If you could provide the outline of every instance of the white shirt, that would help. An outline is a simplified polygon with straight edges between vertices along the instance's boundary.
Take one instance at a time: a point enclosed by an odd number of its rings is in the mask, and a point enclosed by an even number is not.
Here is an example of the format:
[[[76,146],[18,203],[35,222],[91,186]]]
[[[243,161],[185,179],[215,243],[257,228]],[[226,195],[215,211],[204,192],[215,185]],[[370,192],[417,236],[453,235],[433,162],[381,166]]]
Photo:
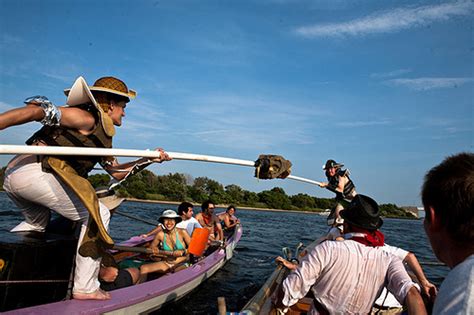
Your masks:
[[[384,287],[382,292],[375,302],[376,305],[388,307],[398,308],[402,308],[403,306],[390,292],[389,293],[385,287]],[[380,248],[385,251],[396,256],[402,260],[402,261],[405,259],[409,252],[400,248],[388,245],[389,244],[383,244],[385,245]]]
[[[376,298],[382,290],[385,282],[390,291],[403,302],[409,290],[414,285],[403,266],[402,260],[378,248],[369,247],[351,240],[335,242],[328,241],[316,246],[308,255],[304,257],[297,269],[289,274],[283,283],[284,296],[282,302],[286,306],[292,306],[311,289],[318,302],[324,306],[330,314],[369,313]],[[318,314],[313,306],[309,314]]]
[[[192,234],[195,228],[202,228],[201,224],[193,217],[190,218],[190,219],[183,221],[179,222],[176,226],[178,228],[182,229],[186,229],[189,235],[192,236]]]
[[[432,315],[443,314],[474,314],[474,254],[473,254],[452,269],[442,283],[433,307]]]

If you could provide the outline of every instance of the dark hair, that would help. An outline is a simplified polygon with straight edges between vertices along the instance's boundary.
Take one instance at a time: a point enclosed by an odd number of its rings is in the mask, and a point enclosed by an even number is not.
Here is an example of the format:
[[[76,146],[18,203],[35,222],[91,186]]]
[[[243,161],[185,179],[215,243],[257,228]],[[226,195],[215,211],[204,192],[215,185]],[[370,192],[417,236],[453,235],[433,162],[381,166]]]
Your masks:
[[[232,209],[234,209],[235,212],[236,210],[236,209],[234,205],[229,205],[227,208],[226,212],[227,212]]]
[[[431,169],[425,176],[424,183],[422,189],[422,200],[425,210],[426,220],[430,223],[431,217],[428,210],[431,206],[451,237],[455,240],[462,243],[471,244],[474,240],[474,153],[461,153],[456,155],[448,157],[440,164]]]
[[[206,211],[204,210],[208,209],[210,204],[214,204],[215,203],[211,200],[207,200],[203,202],[201,206],[202,211]]]
[[[188,212],[188,208],[193,208],[193,205],[191,203],[187,202],[182,202],[178,207],[178,212],[177,210],[178,215],[183,215],[183,214]]]

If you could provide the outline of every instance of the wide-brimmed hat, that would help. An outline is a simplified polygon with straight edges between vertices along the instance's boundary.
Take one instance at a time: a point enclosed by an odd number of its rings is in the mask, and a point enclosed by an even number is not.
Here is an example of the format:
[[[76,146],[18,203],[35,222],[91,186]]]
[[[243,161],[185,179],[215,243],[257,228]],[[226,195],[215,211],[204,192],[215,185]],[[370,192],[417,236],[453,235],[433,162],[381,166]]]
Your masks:
[[[345,165],[341,163],[337,163],[335,160],[329,159],[322,167],[323,170],[326,170],[330,168],[340,168],[344,166]]]
[[[104,77],[97,80],[93,86],[89,86],[83,77],[79,76],[75,81],[72,87],[64,90],[65,95],[68,96],[66,104],[70,106],[75,106],[83,104],[92,103],[98,110],[102,125],[108,136],[113,136],[115,133],[115,129],[112,121],[109,116],[105,113],[103,109],[97,102],[93,95],[92,91],[97,91],[109,93],[125,97],[129,100],[136,97],[136,92],[128,88],[124,82],[114,77]]]
[[[340,215],[345,221],[351,225],[369,230],[374,230],[378,229],[383,225],[383,221],[380,217],[380,211],[377,202],[368,196],[357,194],[346,209],[340,211]]]
[[[175,220],[176,224],[182,221],[182,218],[173,210],[168,209],[168,210],[163,211],[163,213],[162,214],[158,220],[160,223],[164,224],[164,219],[166,218]]]

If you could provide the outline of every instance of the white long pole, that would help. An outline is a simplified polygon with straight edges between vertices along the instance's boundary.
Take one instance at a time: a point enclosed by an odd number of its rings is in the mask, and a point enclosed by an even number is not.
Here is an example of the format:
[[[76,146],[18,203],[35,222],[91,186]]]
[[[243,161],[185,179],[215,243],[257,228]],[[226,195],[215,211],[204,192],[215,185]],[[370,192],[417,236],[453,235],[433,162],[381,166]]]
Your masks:
[[[0,154],[22,154],[45,155],[62,155],[85,156],[110,156],[133,157],[147,157],[152,158],[161,156],[159,152],[152,150],[115,149],[113,148],[86,148],[74,147],[40,146],[8,145],[0,145]],[[169,156],[176,160],[183,160],[198,161],[216,163],[229,164],[254,167],[254,161],[214,156],[185,153],[173,152],[166,151]],[[301,177],[291,175],[286,178],[312,184],[319,185],[319,182]]]

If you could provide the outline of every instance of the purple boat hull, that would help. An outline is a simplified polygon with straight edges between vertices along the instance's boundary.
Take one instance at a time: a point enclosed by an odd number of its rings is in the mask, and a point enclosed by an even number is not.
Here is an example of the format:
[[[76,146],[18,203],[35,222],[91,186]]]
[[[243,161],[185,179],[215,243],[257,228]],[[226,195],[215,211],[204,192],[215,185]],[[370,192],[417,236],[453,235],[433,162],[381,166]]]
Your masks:
[[[242,235],[242,227],[238,226],[235,230],[234,234],[228,239],[226,247],[217,250],[202,260],[188,268],[172,273],[167,274],[157,279],[137,285],[116,290],[111,292],[112,298],[106,301],[86,300],[69,300],[9,311],[3,314],[36,314],[40,315],[65,314],[71,315],[76,314],[130,314],[147,313],[158,309],[167,303],[178,300],[214,274],[217,271],[232,257],[234,248]],[[121,244],[121,245],[132,246],[136,246],[143,242],[143,238],[135,237]]]

